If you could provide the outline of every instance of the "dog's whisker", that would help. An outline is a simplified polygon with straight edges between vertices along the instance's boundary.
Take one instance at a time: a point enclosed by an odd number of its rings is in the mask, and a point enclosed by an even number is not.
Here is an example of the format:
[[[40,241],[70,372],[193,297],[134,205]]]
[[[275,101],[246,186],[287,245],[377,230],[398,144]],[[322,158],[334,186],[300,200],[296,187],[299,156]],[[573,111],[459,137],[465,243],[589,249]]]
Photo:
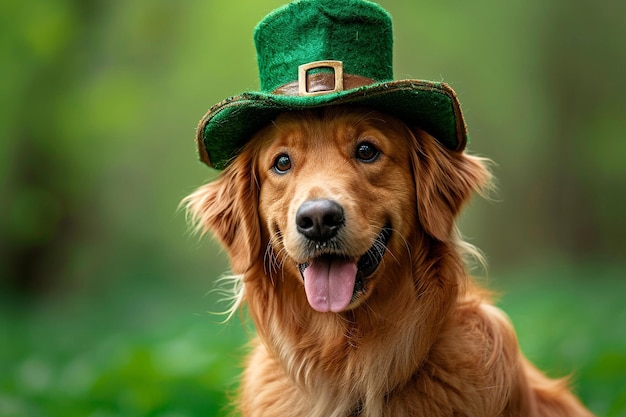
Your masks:
[[[404,235],[399,231],[395,229],[391,229],[393,233],[399,237],[402,241],[406,250],[407,258],[411,261],[412,261],[410,245]],[[401,264],[401,260],[387,247],[387,250],[392,258],[396,263]]]
[[[274,278],[274,274],[280,269],[281,265],[281,261],[280,259],[284,248],[282,244],[282,234],[278,231],[271,236],[267,245],[264,257],[264,270],[266,274],[270,279],[273,285],[275,285]],[[277,254],[276,252],[276,247],[281,247]]]
[[[266,249],[264,255],[264,273],[271,276],[272,270],[272,265],[274,257],[274,251],[273,246],[270,239],[270,242],[267,243]]]
[[[284,266],[287,259],[286,253],[287,253],[285,248],[283,246],[279,252],[279,254],[277,258],[276,267],[276,272],[281,272],[281,281],[285,282],[284,281]]]
[[[263,262],[264,273],[266,274],[271,273],[271,266],[273,255],[273,249],[271,243],[268,242],[266,249],[264,253]]]

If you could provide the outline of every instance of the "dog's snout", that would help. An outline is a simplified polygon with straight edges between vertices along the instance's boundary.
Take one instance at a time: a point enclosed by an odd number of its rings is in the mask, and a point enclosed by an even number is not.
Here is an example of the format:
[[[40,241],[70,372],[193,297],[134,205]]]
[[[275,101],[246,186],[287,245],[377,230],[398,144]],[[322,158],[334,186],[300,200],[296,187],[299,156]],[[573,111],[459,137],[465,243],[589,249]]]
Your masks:
[[[321,242],[326,241],[334,237],[344,222],[344,211],[341,205],[332,200],[326,199],[316,199],[304,202],[299,208],[296,214],[296,222],[297,230],[303,235],[309,239]]]

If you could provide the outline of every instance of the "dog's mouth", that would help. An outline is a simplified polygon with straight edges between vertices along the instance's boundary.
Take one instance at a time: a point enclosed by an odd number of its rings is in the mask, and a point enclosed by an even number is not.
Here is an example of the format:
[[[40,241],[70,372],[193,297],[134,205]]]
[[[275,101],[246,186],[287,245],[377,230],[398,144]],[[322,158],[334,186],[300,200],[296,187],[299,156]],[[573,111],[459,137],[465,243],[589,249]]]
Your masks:
[[[298,265],[304,282],[306,295],[311,308],[320,312],[340,312],[346,310],[350,304],[357,300],[367,289],[367,278],[375,272],[381,262],[392,234],[391,226],[385,226],[377,236],[369,250],[358,259],[353,259],[340,254],[325,254]]]

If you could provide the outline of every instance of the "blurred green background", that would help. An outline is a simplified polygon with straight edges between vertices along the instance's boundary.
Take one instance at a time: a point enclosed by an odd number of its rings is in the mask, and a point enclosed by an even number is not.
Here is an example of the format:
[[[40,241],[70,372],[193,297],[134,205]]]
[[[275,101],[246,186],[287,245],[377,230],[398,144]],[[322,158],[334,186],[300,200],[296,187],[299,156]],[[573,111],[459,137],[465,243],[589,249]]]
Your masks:
[[[236,318],[224,326],[213,312],[225,309],[211,289],[228,264],[217,243],[192,237],[177,203],[187,194],[216,174],[197,161],[193,139],[196,122],[213,103],[242,91],[258,89],[252,28],[267,12],[284,3],[278,0],[185,1],[151,0],[34,0],[0,2],[0,416],[155,416],[162,417],[226,415],[229,394],[235,387],[247,336]],[[395,77],[448,81],[460,96],[471,134],[470,151],[494,159],[499,190],[491,202],[475,200],[460,220],[465,236],[487,254],[490,267],[486,284],[502,293],[499,304],[512,316],[524,353],[552,376],[572,373],[577,392],[597,415],[626,416],[626,143],[625,133],[626,105],[626,3],[618,0],[435,2],[380,0],[395,18]]]

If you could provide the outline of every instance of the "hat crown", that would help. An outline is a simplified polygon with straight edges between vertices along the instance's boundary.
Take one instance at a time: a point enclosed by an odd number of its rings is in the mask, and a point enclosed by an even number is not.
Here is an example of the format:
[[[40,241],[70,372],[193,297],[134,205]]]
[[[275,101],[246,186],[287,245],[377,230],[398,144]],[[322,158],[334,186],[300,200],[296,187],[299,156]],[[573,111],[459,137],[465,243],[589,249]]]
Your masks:
[[[256,27],[254,37],[257,52],[261,90],[267,93],[298,79],[298,66],[312,62],[329,60],[342,61],[344,73],[369,78],[376,81],[393,81],[392,53],[393,41],[391,16],[377,4],[363,0],[296,0],[266,16]]]

